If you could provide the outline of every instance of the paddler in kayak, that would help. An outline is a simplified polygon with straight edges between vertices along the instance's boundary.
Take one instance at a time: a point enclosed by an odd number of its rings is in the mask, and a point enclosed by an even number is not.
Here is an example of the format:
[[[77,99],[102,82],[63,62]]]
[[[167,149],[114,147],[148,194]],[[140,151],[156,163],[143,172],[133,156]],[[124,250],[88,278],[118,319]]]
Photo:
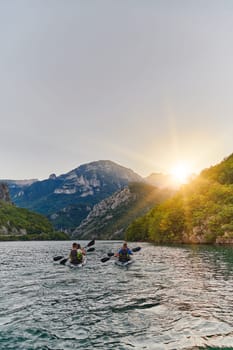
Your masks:
[[[130,260],[130,255],[133,255],[133,252],[128,248],[127,243],[128,242],[124,242],[123,245],[115,255],[117,258],[118,256],[119,261],[122,262],[126,262]]]
[[[72,244],[72,248],[69,255],[69,260],[71,264],[76,265],[81,264],[83,261],[83,256],[87,254],[86,253],[84,249],[82,247],[81,249],[81,245],[75,242]]]

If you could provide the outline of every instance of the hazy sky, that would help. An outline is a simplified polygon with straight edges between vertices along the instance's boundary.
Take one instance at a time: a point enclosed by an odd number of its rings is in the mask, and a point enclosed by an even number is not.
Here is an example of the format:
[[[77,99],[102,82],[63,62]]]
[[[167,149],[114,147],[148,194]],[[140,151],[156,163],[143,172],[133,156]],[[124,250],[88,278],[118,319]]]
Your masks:
[[[168,172],[175,163],[188,160],[194,172],[215,164],[233,152],[233,1],[229,0],[160,0],[0,0],[0,112],[1,118],[0,161],[1,165],[0,178],[17,179],[39,178],[44,179],[54,172],[58,175],[65,173],[82,164],[96,160],[109,159],[133,170],[143,176],[159,171]]]

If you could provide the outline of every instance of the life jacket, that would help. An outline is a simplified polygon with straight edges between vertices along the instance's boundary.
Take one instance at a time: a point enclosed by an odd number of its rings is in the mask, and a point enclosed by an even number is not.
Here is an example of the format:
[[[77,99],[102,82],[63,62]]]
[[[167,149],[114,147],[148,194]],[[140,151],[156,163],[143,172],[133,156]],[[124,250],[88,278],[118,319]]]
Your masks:
[[[70,253],[70,262],[73,264],[78,264],[82,263],[83,257],[82,251],[80,249],[76,250],[77,249],[72,249]]]
[[[130,260],[130,256],[128,252],[128,247],[125,251],[125,249],[120,249],[119,254],[119,261],[121,262],[125,262]]]

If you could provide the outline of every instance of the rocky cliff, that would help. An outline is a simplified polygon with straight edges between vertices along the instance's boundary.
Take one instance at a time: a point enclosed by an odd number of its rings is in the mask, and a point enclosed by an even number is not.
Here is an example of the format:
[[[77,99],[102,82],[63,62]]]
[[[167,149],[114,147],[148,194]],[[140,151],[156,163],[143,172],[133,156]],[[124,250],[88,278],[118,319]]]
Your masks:
[[[52,174],[48,179],[41,181],[36,181],[29,185],[20,186],[19,184],[9,184],[13,202],[18,206],[29,209],[47,216],[57,230],[61,230],[70,232],[82,222],[87,216],[95,204],[108,197],[115,192],[120,190],[126,186],[132,181],[143,182],[143,178],[131,170],[108,160],[102,160],[82,165],[65,174],[58,176]]]
[[[11,201],[9,189],[7,184],[5,183],[0,183],[0,201],[3,201],[8,203],[12,203]]]
[[[125,230],[132,220],[145,213],[155,205],[159,203],[169,196],[170,192],[161,190],[150,185],[142,183],[130,183],[129,185],[103,200],[94,206],[92,210],[82,222],[72,233],[72,238],[85,239],[90,239],[94,238],[99,239],[123,239],[125,234]]]

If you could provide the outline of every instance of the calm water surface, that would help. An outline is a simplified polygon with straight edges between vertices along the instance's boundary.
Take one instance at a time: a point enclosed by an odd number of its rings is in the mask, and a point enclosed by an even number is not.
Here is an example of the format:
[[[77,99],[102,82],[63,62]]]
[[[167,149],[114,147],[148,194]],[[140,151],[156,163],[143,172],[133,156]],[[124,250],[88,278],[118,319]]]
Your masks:
[[[1,263],[0,278],[0,349],[6,350],[11,349],[24,350],[39,349],[66,350],[73,349],[132,350],[147,349],[151,350],[198,349],[233,349],[233,247],[184,246],[180,247],[160,247],[142,243],[142,250],[134,255],[135,263],[127,269],[122,269],[114,265],[114,259],[102,264],[100,260],[109,250],[115,251],[121,242],[106,242],[96,241],[96,251],[89,254],[86,266],[81,269],[72,269],[52,262],[55,255],[67,255],[72,242],[0,242],[0,259]],[[138,246],[133,243],[131,247]]]

